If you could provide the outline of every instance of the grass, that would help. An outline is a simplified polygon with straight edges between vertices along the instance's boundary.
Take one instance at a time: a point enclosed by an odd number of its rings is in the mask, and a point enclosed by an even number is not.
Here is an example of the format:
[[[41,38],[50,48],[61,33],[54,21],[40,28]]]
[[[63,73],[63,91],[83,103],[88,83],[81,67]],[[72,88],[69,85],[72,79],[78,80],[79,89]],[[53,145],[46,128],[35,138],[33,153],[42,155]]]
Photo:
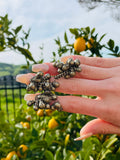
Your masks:
[[[15,91],[10,90],[4,91],[6,90],[0,90],[0,109],[4,111],[6,116],[7,117],[5,118],[10,120],[15,118],[15,114],[19,106],[22,104],[25,106],[27,106],[26,103],[25,99],[24,101],[24,96],[26,93],[26,89],[21,89],[21,99],[20,97],[20,93],[19,95],[20,90],[18,89],[13,90]],[[14,97],[13,95],[12,93],[14,93]],[[7,94],[7,98],[6,96]]]

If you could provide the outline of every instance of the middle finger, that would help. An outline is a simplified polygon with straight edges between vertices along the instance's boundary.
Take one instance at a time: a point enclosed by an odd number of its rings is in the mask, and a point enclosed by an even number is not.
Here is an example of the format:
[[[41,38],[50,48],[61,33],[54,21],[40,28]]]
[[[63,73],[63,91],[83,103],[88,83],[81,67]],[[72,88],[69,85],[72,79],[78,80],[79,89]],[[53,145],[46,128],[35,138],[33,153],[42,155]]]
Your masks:
[[[71,94],[86,95],[99,96],[100,98],[103,94],[104,92],[105,94],[105,90],[106,86],[105,88],[104,83],[103,81],[105,80],[96,80],[80,79],[76,78],[66,79],[62,78],[58,80],[57,80],[60,84],[61,85],[57,88],[56,89],[57,92],[59,92],[67,94]]]
[[[86,95],[99,96],[101,97],[105,91],[104,80],[94,80],[84,79],[76,78],[66,79],[62,78],[58,80],[57,80],[60,84],[61,85],[57,88],[56,89],[57,92],[60,92],[68,94],[76,94],[80,95],[78,94]],[[20,75],[16,78],[18,82],[29,84],[30,80],[33,76],[33,74],[27,74],[23,75]],[[53,79],[54,78],[50,79],[53,80]]]
[[[103,68],[99,67],[91,66],[83,64],[81,64],[82,71],[80,72],[76,72],[76,76],[75,77],[79,78],[92,79],[96,80],[111,78],[113,73],[112,71],[112,67],[111,69],[107,68]],[[42,71],[45,73],[51,73],[49,74],[54,75],[58,74],[57,71],[57,70],[53,65],[52,63],[46,63],[42,64],[38,64],[34,65],[33,66],[32,70],[35,72]],[[46,67],[47,69],[47,70],[45,69]]]

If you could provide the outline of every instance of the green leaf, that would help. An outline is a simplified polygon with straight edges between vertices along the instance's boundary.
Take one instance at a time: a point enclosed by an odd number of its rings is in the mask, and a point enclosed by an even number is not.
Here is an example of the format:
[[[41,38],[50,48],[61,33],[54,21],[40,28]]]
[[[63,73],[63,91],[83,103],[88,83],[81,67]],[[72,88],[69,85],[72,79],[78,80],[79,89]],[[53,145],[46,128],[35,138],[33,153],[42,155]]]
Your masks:
[[[40,63],[40,64],[44,62],[44,59],[42,59],[39,61],[37,62]]]
[[[62,159],[61,149],[61,145],[56,151],[56,153],[54,159],[55,160],[62,160],[63,158]]]
[[[14,37],[12,38],[7,38],[8,40],[8,45],[13,46],[11,47],[15,48],[16,40],[16,38]]]
[[[56,44],[60,46],[61,45],[59,36],[58,39],[55,39]]]
[[[66,32],[64,34],[64,39],[66,43],[70,43],[68,41],[68,38]]]
[[[24,69],[28,69],[28,66],[26,65],[22,65],[21,68]]]
[[[24,48],[18,46],[17,48],[19,52],[20,50],[21,54],[22,54],[28,59],[34,62],[36,61],[34,60],[30,51]]]
[[[32,130],[32,136],[34,137],[38,137],[38,132],[34,127]]]
[[[45,151],[45,156],[46,160],[54,160],[54,157],[52,152],[48,150]]]
[[[94,27],[91,31],[91,35],[95,32],[95,28]]]
[[[118,140],[117,137],[112,137],[114,138],[109,138],[108,140],[103,143],[103,145],[107,148],[109,148]],[[114,136],[115,136],[115,135],[114,134]]]
[[[90,27],[89,26],[85,28],[87,32],[88,35],[90,32]]]
[[[111,38],[108,42],[109,43],[107,43],[111,50],[113,50],[114,46],[114,42]]]
[[[106,35],[107,34],[103,34],[100,38],[98,42],[100,42]]]
[[[117,45],[115,48],[115,49],[116,54],[119,50],[119,47]]]
[[[54,53],[53,51],[52,53],[55,58],[56,54],[55,51]]]
[[[13,30],[16,35],[22,28],[22,25],[18,26],[15,30]]]
[[[105,158],[107,154],[111,153],[111,150],[104,148],[103,147],[101,151],[97,156],[97,160],[103,160]]]
[[[79,35],[78,30],[77,28],[70,28],[69,31],[77,37]]]
[[[31,146],[31,149],[34,150],[38,149],[41,150],[41,148],[47,148],[48,146],[48,145],[47,141],[43,140],[34,140]],[[38,148],[38,146],[39,146],[39,147]]]

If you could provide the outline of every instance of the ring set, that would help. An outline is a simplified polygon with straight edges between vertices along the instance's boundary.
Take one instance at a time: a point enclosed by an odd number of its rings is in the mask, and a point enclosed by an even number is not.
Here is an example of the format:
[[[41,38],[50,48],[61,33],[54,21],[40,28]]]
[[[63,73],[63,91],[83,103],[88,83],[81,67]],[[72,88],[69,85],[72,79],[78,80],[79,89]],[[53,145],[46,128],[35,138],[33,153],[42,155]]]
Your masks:
[[[53,77],[48,73],[44,75],[45,74],[41,71],[40,71],[32,78],[31,78],[30,82],[27,87],[26,90],[29,91],[40,92],[40,94],[38,94],[35,96],[35,100],[26,101],[28,106],[33,106],[33,108],[36,112],[39,109],[50,109],[55,110],[62,111],[63,109],[61,105],[57,100],[57,97],[55,93],[56,88],[60,86],[60,84],[55,80],[51,81],[51,77]],[[58,74],[54,76],[53,75],[54,79],[58,79],[62,77],[67,79],[70,78],[74,77],[76,74],[76,72],[81,72],[80,62],[79,59],[74,60],[71,58],[69,58],[66,62],[66,63],[59,62],[55,62],[53,65],[57,70]]]

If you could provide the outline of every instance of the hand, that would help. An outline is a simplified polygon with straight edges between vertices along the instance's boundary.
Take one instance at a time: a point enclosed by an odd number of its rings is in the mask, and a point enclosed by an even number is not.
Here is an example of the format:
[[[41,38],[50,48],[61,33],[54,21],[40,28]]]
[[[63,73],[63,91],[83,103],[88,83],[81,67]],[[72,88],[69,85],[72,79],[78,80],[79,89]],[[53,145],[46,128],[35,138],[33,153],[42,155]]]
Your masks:
[[[88,95],[95,96],[98,98],[94,99],[91,99],[82,97],[74,96],[59,96],[58,99],[62,106],[64,111],[68,112],[77,113],[93,116],[98,118],[89,122],[81,129],[80,134],[81,137],[74,139],[76,140],[80,140],[86,138],[95,134],[120,134],[120,58],[104,58],[94,57],[74,56],[66,56],[68,57],[63,57],[61,60],[65,62],[68,58],[79,59],[81,63],[82,72],[78,73],[77,72],[75,77],[70,79],[64,79],[62,78],[57,81],[60,83],[60,87],[57,88],[56,91],[69,94]],[[49,73],[53,75],[55,75],[58,73],[51,63],[43,63],[45,64],[41,64],[33,65],[33,71],[35,72],[42,71],[45,73]],[[28,84],[29,84],[30,79],[36,74],[30,73],[28,74],[22,75],[18,75],[17,77],[17,81]],[[26,95],[25,96],[25,100],[30,100],[34,99],[35,95],[33,94],[28,94]]]

